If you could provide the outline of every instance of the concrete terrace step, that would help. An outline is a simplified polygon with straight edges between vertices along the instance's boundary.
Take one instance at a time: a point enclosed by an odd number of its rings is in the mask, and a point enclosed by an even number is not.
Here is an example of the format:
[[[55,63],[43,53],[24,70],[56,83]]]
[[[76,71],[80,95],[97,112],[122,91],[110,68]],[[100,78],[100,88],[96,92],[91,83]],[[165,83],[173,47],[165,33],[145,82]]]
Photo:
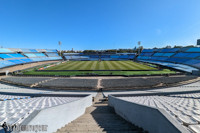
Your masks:
[[[81,132],[77,131],[58,131],[55,133],[108,133],[106,132],[100,132],[86,131],[79,131]],[[114,132],[113,131],[113,133],[114,133]]]
[[[96,128],[90,129],[85,129],[75,128],[71,128],[69,129],[63,129],[58,131],[63,132],[76,132],[74,131],[81,132],[86,132],[90,131],[97,132],[105,132],[103,131],[107,132],[114,131],[119,132],[119,131],[123,132],[126,131],[126,132],[130,131],[134,131],[141,132],[137,130],[134,130],[126,128],[117,129],[113,128],[115,129],[111,128],[112,129],[107,128],[103,129],[105,128],[94,129]]]
[[[143,132],[133,131],[122,131],[124,132],[120,131],[110,131],[108,132],[104,131],[100,132],[96,131],[98,132],[90,131],[80,131],[82,132],[76,131],[57,131],[57,133],[141,133]]]
[[[80,120],[78,121],[87,119],[89,122],[90,120],[95,121],[96,119],[103,120],[121,120],[121,118],[112,116],[104,115],[100,115],[102,116],[94,116],[94,118],[88,117],[83,117],[79,119]],[[105,118],[102,117],[107,117]]]
[[[87,108],[85,112],[86,114],[89,113],[104,113],[107,114],[105,113],[109,114],[109,113],[113,114],[114,113],[114,109],[108,106],[103,106],[97,105],[99,106],[94,106],[90,108]]]
[[[108,131],[112,130],[110,131],[134,131],[138,129],[135,127],[127,126],[129,127],[125,126],[121,126],[117,125],[117,126],[115,125],[113,126],[104,126],[106,127],[102,126],[101,127],[93,126],[79,126],[81,127],[77,126],[67,126],[67,129],[66,127],[62,128],[61,127],[61,131],[71,130],[75,131],[73,130],[78,131],[92,131],[96,130],[95,131],[99,130],[104,131],[104,130]]]
[[[95,98],[95,102],[92,106],[87,108],[84,115],[81,116],[75,120],[70,123],[59,129],[58,129],[56,133],[144,133],[144,131],[140,128],[130,123],[123,119],[115,113],[114,109],[111,107],[106,103],[105,103],[103,98],[102,93],[98,93],[96,97]]]
[[[70,127],[66,127],[68,128],[61,128],[60,131],[103,131],[103,129],[102,128],[92,127],[94,128],[90,128],[84,127],[85,128],[72,127],[74,128]]]
[[[87,124],[83,123],[70,123],[66,126],[71,127],[80,127],[84,126],[91,127],[97,126],[100,127],[98,126],[105,127],[114,127],[118,126],[123,127],[129,127],[136,128],[138,127],[131,125],[133,124],[128,124],[124,122],[124,123],[117,122],[117,123],[103,124],[100,125],[96,123],[91,123]]]

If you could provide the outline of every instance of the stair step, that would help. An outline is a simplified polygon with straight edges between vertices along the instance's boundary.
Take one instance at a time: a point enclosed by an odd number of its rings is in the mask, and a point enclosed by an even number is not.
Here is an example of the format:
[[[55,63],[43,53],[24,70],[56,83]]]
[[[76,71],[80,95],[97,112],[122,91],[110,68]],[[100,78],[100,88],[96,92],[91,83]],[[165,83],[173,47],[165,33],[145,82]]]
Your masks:
[[[87,129],[85,128],[86,129],[74,128],[65,128],[67,129],[62,129],[59,131],[64,131],[68,132],[75,131],[83,132],[90,131],[97,132],[101,132],[104,130],[100,128]]]
[[[57,130],[57,132],[55,133],[108,133],[144,133],[144,131],[140,128],[128,122],[116,114],[113,108],[109,106],[108,107],[107,101],[103,101],[105,100],[100,92],[99,92],[95,98],[95,103],[90,107],[89,107],[85,110],[85,114],[61,128]]]
[[[73,125],[71,126],[77,126],[75,125],[82,126],[89,126],[87,125],[91,126],[89,125],[95,126],[106,127],[111,126],[109,127],[118,126],[123,126],[127,125],[125,126],[137,127],[129,124],[117,122],[117,123],[112,124],[114,123],[110,124],[104,123],[100,124],[102,123],[73,123],[66,125],[66,126],[70,125],[69,126]]]
[[[134,131],[73,131],[69,130],[71,131],[57,131],[57,133],[144,133],[146,132]]]
[[[80,118],[79,121],[86,121],[84,120],[91,121],[117,121],[122,119],[120,118],[93,118],[95,119],[89,118]]]
[[[108,133],[106,132],[101,131],[95,132],[97,131],[93,132],[95,131],[58,131],[55,133]],[[114,133],[114,132],[113,131],[113,133]]]
[[[85,125],[98,125],[98,123],[94,122],[74,122],[71,124],[76,125],[82,125],[80,124]]]
[[[96,132],[100,132],[107,131],[105,132],[116,131],[136,131],[138,130],[134,130],[126,128],[122,128],[118,129],[114,128],[105,128],[107,129],[103,128],[98,128],[88,129],[84,128],[86,129],[80,128],[82,129],[78,128],[68,128],[60,130],[62,132],[63,131],[67,132],[76,131],[82,132],[91,131]]]

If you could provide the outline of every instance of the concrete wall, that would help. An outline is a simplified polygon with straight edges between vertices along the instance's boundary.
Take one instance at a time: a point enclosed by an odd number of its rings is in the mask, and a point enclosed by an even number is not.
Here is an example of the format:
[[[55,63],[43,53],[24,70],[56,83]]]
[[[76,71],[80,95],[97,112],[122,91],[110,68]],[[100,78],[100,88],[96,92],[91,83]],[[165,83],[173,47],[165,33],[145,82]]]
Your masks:
[[[162,109],[158,109],[147,106],[134,103],[122,100],[118,98],[111,95],[109,95],[108,99],[109,103],[109,107],[110,106],[114,107],[116,113],[128,121],[136,125],[141,127],[145,130],[149,131],[149,133],[187,133],[189,132],[185,129],[178,123],[169,115],[163,110]]]
[[[21,125],[48,125],[47,130],[48,133],[51,133],[57,131],[57,129],[58,129],[64,126],[74,120],[80,116],[85,113],[85,109],[90,106],[92,105],[92,95],[90,95],[88,96],[83,98],[79,100],[65,104],[49,108],[38,111],[34,111]],[[24,132],[23,132],[21,133],[26,133]]]

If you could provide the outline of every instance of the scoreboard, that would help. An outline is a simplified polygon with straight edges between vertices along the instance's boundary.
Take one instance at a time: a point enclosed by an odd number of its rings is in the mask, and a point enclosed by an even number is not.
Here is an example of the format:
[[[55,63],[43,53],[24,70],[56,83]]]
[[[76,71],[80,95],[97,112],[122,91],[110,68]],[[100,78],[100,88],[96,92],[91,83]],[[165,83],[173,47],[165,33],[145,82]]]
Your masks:
[[[197,45],[200,45],[200,39],[197,40]]]

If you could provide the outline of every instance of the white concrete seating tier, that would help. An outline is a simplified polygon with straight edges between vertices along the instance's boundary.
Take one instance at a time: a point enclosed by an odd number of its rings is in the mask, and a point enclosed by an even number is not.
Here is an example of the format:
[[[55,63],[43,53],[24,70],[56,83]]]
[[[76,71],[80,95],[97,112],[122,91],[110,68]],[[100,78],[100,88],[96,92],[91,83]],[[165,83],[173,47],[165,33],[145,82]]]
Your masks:
[[[153,89],[138,91],[140,90],[132,91],[104,91],[104,95],[107,96],[113,94],[135,94],[150,93],[156,93],[171,92],[182,92],[195,91],[199,91],[200,93],[200,81],[196,81],[198,82],[191,83],[189,84],[176,87],[172,87],[157,89],[151,88]]]
[[[35,110],[39,110],[47,108],[52,107],[59,105],[64,104],[77,100],[81,99],[81,97],[39,97],[35,98],[23,99],[16,100],[0,101],[0,124],[4,123],[2,122],[7,122],[7,123],[12,125],[15,124],[19,124],[26,118]]]
[[[28,98],[30,96],[22,96],[8,95],[1,95],[0,93],[0,100],[10,100],[17,99]]]
[[[51,94],[79,94],[77,95],[82,94],[91,94],[92,96],[96,96],[97,92],[95,91],[83,91],[69,90],[65,90],[57,91],[44,89],[40,89],[36,88],[38,89],[33,88],[21,87],[9,85],[7,85],[0,83],[0,95],[2,91],[2,93],[24,93],[26,93],[24,94],[29,93],[26,95],[31,94],[48,94],[46,93]],[[22,97],[24,97],[23,95]]]
[[[36,77],[38,78],[32,77],[6,77],[1,79],[3,80],[17,84],[30,85],[43,81],[51,79],[52,78],[44,77]]]
[[[190,131],[197,133],[200,131],[200,125],[190,125],[189,128]]]
[[[184,94],[172,95],[170,95],[176,97],[189,98],[200,98],[200,93],[192,93],[188,94]]]
[[[172,117],[178,122],[186,128],[191,131],[195,133],[200,133],[200,99],[194,98],[185,98],[179,97],[183,95],[186,97],[196,96],[200,95],[200,93],[193,93],[191,94],[184,94],[169,96],[144,96],[118,97],[121,99],[135,103],[153,107],[155,108],[159,108],[163,109]]]
[[[0,90],[5,89],[19,89],[19,87],[10,85],[2,84],[0,82]]]

